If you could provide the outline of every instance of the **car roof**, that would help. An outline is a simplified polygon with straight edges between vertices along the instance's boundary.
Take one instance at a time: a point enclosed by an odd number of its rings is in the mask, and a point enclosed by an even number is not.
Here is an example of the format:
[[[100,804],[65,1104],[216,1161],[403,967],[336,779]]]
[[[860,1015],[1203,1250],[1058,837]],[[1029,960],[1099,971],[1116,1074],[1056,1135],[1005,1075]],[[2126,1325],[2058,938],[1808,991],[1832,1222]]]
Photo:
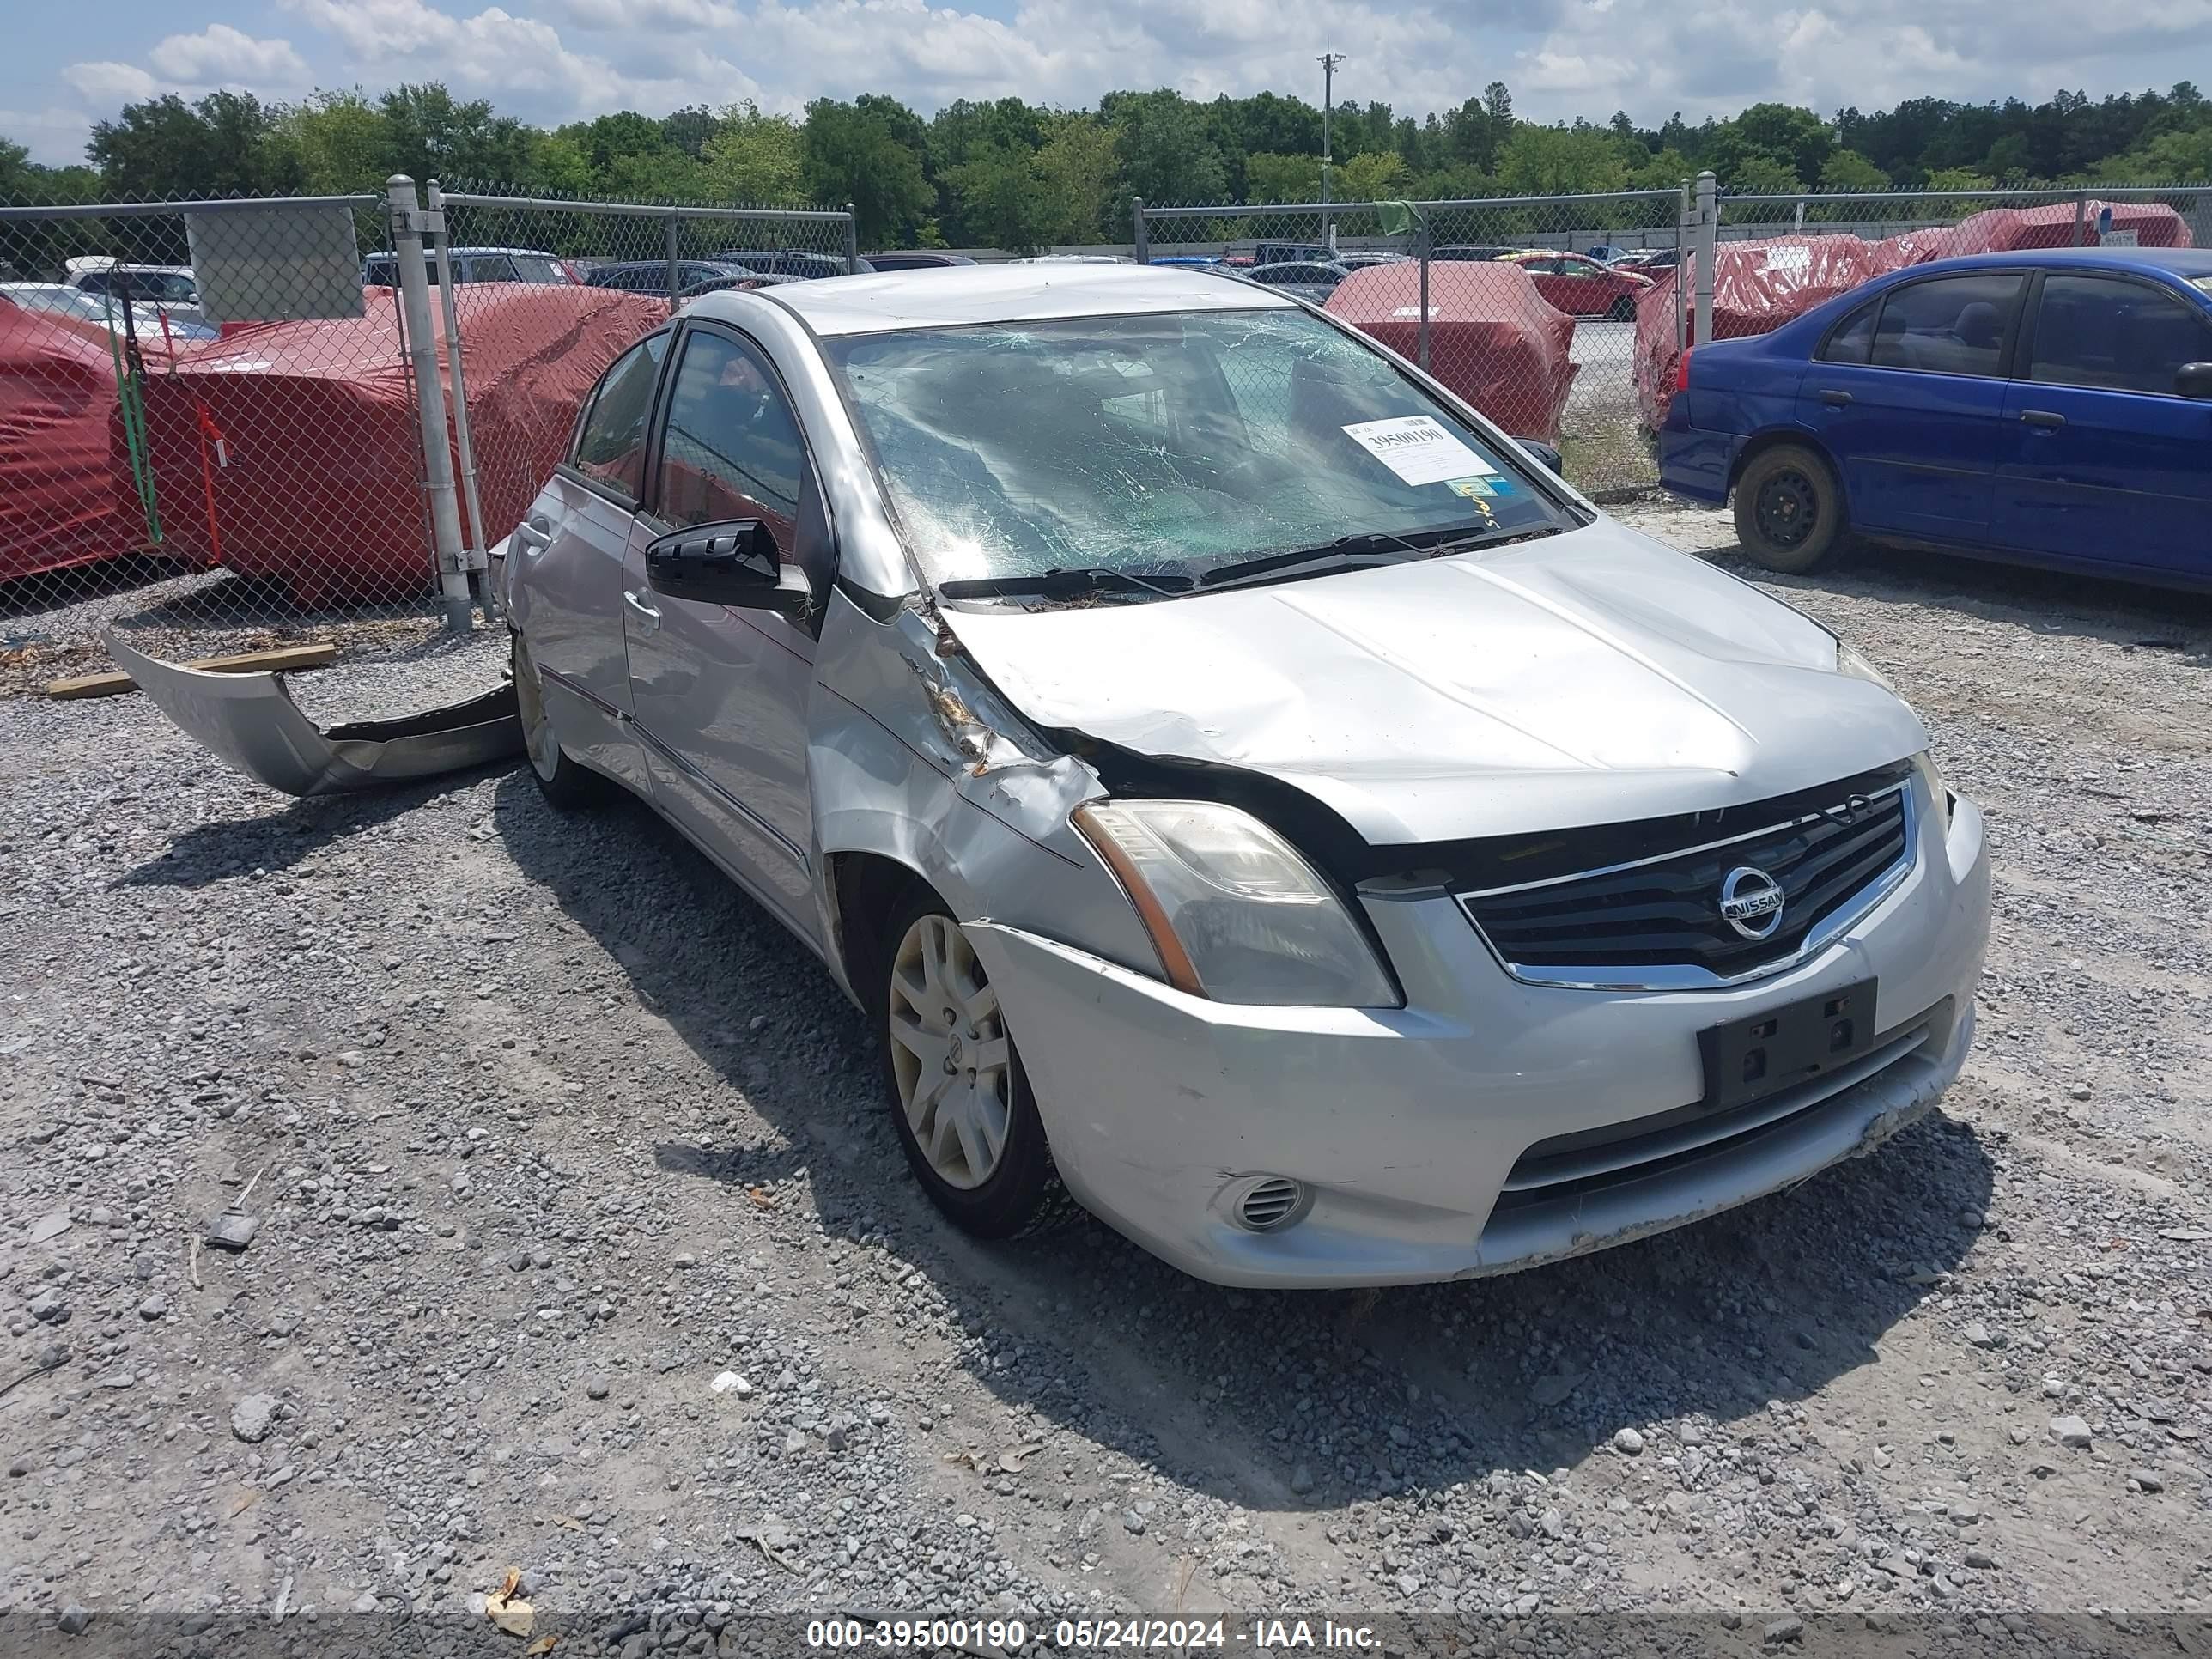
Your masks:
[[[1962,256],[1908,267],[1905,270],[1915,276],[1954,270],[1965,271],[1993,267],[2085,268],[2128,271],[2150,268],[2186,278],[2212,276],[2212,249],[2124,247],[2026,249],[2022,251]]]
[[[1295,308],[1297,301],[1249,282],[1192,268],[1056,263],[946,267],[918,282],[911,272],[843,276],[779,287],[772,294],[707,295],[696,303],[692,314],[741,320],[750,305],[772,303],[795,315],[819,336],[840,336],[995,323],[1181,311]]]

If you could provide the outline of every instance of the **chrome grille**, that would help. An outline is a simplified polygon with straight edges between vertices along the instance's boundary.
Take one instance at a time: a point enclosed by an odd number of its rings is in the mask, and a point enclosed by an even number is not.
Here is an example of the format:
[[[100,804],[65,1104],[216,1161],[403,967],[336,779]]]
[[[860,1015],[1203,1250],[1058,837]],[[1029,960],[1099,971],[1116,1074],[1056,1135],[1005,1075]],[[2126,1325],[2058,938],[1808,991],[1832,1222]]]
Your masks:
[[[1869,795],[1840,795],[1834,805],[1735,836],[1549,880],[1459,895],[1465,912],[1510,973],[1533,983],[1603,988],[1689,988],[1732,983],[1778,969],[1819,948],[1888,892],[1911,866],[1914,826],[1910,783],[1900,782]],[[1778,926],[1753,917],[1741,927],[1722,913],[1723,889],[1735,872],[1748,869],[1769,878],[1782,898]]]

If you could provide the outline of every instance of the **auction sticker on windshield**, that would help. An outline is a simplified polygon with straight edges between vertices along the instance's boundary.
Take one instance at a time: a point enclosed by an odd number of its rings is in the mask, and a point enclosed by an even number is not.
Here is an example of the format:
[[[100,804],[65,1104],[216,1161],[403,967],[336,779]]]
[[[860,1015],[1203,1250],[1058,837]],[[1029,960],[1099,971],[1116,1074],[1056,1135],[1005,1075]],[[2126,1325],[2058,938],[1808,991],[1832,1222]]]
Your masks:
[[[1431,416],[1415,416],[1347,424],[1341,428],[1346,435],[1371,453],[1406,483],[1415,486],[1443,483],[1492,471],[1487,462]]]

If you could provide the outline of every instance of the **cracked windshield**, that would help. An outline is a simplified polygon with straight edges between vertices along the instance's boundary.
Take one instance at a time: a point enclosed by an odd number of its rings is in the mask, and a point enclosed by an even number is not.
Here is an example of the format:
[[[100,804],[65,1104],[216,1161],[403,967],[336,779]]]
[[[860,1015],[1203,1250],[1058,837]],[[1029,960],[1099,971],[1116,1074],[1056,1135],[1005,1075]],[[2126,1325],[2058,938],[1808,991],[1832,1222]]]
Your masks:
[[[907,539],[930,577],[951,598],[1083,591],[1167,594],[1243,576],[1318,574],[1340,560],[1371,563],[1559,531],[1578,521],[1537,485],[1533,463],[1507,456],[1376,354],[1315,317],[1289,308],[1120,316],[861,336],[824,343],[848,386]]]

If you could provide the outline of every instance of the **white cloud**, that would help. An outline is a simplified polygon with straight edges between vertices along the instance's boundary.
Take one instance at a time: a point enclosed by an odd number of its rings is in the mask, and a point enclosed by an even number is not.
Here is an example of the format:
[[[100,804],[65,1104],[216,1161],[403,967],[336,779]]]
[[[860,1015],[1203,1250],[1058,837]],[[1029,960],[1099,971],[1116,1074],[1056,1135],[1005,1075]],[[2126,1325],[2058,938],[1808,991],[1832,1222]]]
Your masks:
[[[219,21],[194,34],[174,34],[163,39],[148,54],[149,65],[163,81],[182,87],[209,87],[240,83],[257,93],[291,89],[308,82],[312,73],[288,40],[259,40]]]
[[[157,83],[151,73],[137,65],[110,61],[93,61],[70,64],[62,70],[62,77],[95,108],[111,109],[123,103],[144,99],[155,94]]]
[[[88,138],[91,118],[82,111],[51,106],[35,111],[0,108],[0,134],[27,149],[33,161],[47,165],[74,165],[84,162],[84,147]]]
[[[1087,106],[1109,89],[1172,86],[1198,98],[1271,89],[1316,101],[1323,48],[1348,53],[1336,81],[1338,96],[1417,115],[1453,108],[1496,79],[1512,86],[1519,113],[1539,119],[1604,118],[1618,107],[1653,125],[1677,109],[1692,122],[1768,99],[1805,104],[1825,114],[1849,103],[1870,110],[1912,96],[2042,100],[2063,86],[2103,93],[2170,83],[2212,40],[2212,0],[2148,0],[2087,9],[2068,0],[1489,0],[1479,15],[1442,0],[281,0],[307,27],[290,40],[258,38],[224,21],[161,40],[141,62],[83,61],[54,72],[96,114],[158,91],[231,84],[282,97],[306,86],[437,78],[532,120],[558,121],[628,106],[648,112],[751,97],[770,111],[793,112],[810,97],[886,91],[927,113],[952,100],[1015,94],[1039,102]]]
[[[696,100],[718,104],[763,94],[753,78],[702,46],[663,38],[663,63],[672,46],[680,73],[639,76],[624,73],[604,57],[571,49],[552,24],[491,6],[469,17],[456,16],[417,0],[285,0],[286,5],[344,47],[349,74],[371,78],[381,74],[434,76],[460,88],[489,95],[503,109],[556,120],[635,106],[659,112]],[[713,0],[585,0],[586,4],[691,8]]]

